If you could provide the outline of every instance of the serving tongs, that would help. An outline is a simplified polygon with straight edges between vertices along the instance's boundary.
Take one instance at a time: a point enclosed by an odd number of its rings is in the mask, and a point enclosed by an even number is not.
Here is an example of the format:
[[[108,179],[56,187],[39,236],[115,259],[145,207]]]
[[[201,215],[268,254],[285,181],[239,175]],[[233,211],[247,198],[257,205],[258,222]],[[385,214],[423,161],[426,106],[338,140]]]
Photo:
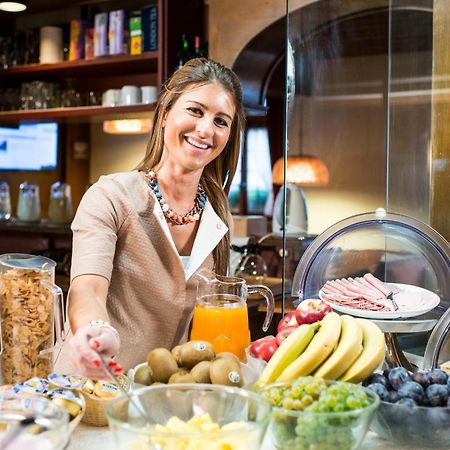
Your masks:
[[[398,294],[399,292],[390,291],[388,295],[386,295],[386,298],[390,300],[394,308],[394,311],[396,311],[400,308],[399,307],[397,303],[394,298],[394,295]]]

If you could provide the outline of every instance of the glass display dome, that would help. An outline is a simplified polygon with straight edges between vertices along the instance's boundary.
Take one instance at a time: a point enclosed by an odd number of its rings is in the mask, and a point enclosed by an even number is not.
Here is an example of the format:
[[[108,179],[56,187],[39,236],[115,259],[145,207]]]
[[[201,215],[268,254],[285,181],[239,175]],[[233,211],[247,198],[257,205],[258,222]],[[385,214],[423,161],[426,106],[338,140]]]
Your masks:
[[[450,249],[448,242],[430,226],[409,216],[393,213],[388,213],[381,208],[374,212],[356,215],[343,220],[330,227],[315,239],[302,256],[294,275],[292,287],[292,295],[301,301],[307,298],[318,297],[319,292],[326,281],[340,278],[357,277],[369,272],[384,282],[408,284],[426,289],[438,295],[441,300],[433,312],[440,316],[450,305],[450,282],[449,271]]]

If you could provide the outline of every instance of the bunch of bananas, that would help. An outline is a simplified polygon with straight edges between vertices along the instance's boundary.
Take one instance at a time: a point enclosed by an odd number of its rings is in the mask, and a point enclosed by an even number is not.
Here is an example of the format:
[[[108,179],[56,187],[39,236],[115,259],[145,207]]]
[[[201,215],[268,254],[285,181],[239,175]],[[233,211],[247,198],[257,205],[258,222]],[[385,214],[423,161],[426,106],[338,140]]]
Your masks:
[[[266,366],[257,383],[260,386],[277,381],[292,381],[301,376],[312,375],[333,380],[339,380],[357,383],[365,379],[381,364],[385,356],[385,343],[384,336],[380,328],[371,321],[346,315],[341,316],[334,312],[330,312],[319,322],[301,325],[281,344]]]

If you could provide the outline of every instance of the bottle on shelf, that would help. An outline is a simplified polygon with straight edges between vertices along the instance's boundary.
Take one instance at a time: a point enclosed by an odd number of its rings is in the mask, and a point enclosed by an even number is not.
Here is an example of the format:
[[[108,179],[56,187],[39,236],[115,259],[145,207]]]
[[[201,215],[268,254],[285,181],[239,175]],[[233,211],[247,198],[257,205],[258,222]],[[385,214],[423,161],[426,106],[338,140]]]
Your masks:
[[[200,36],[195,36],[194,41],[194,57],[198,58],[203,57],[207,57],[207,52],[204,45],[202,45],[202,41]]]
[[[184,65],[188,60],[192,58],[191,51],[190,53],[188,41],[186,35],[182,34],[181,37],[180,46],[175,56],[175,60],[174,71],[178,69]]]

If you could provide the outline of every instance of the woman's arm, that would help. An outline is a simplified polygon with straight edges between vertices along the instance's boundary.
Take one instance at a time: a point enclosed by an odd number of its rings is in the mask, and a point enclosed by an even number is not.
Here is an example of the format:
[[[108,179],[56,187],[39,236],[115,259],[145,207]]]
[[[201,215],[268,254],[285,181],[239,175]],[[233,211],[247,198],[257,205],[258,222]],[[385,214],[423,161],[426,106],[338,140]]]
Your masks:
[[[109,285],[108,280],[102,276],[96,275],[80,275],[72,281],[69,292],[69,319],[72,331],[75,333],[79,327],[86,326],[93,320],[99,320],[110,321],[106,309],[106,301]]]
[[[99,360],[98,355],[100,353],[113,372],[118,373],[123,369],[111,358],[119,351],[120,339],[116,330],[108,325],[109,320],[106,308],[106,301],[109,283],[105,277],[97,275],[81,275],[73,279],[69,292],[69,319],[73,335],[70,344],[73,350],[71,354],[73,364],[78,372],[93,379],[101,379],[106,377]]]

